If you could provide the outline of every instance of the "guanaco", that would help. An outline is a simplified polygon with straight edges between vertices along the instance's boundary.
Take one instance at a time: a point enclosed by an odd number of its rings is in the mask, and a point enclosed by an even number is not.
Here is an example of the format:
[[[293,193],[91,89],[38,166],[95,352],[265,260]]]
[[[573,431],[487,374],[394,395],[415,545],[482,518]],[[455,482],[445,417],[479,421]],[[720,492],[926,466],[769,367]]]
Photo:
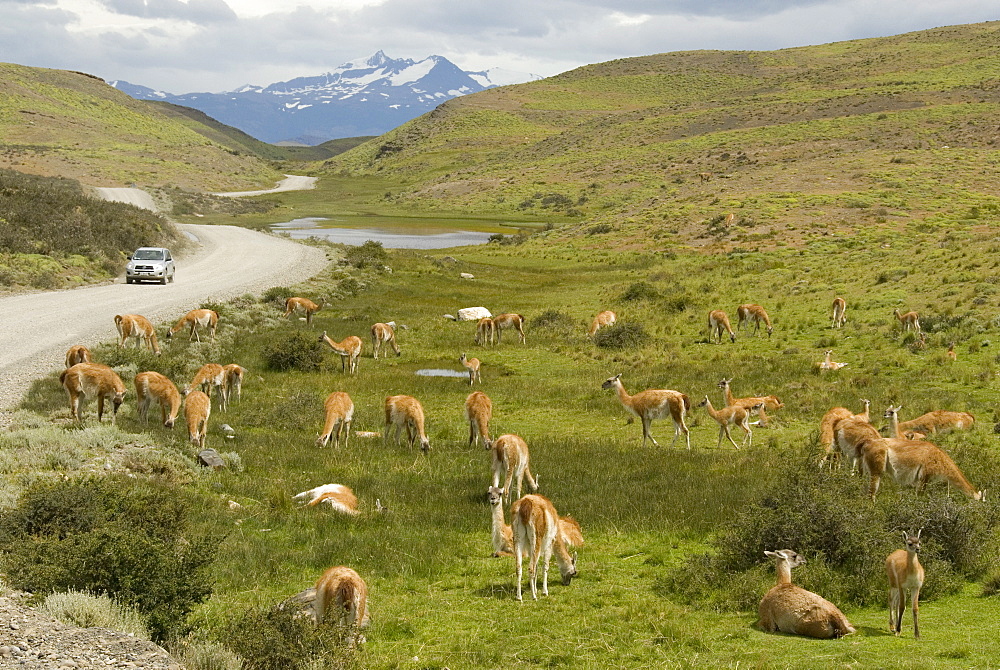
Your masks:
[[[327,332],[324,330],[319,339],[320,342],[324,342],[341,357],[342,367],[342,373],[349,371],[353,375],[357,370],[358,360],[361,354],[363,343],[360,337],[354,336],[348,336],[341,342],[337,342],[328,337]]]
[[[771,321],[766,311],[762,306],[755,304],[744,304],[737,307],[738,329],[742,330],[743,325],[753,322],[754,326],[754,337],[758,334],[761,322],[765,324],[768,337],[771,336],[773,329]]]
[[[404,395],[396,395],[385,398],[385,427],[382,440],[388,440],[391,428],[395,430],[395,443],[399,444],[404,425],[411,450],[418,436],[420,440],[421,448],[424,452],[430,451],[430,444],[424,429],[425,419],[423,409],[419,401],[415,397]]]
[[[213,391],[222,410],[225,411],[226,407],[226,387],[225,389],[226,376],[225,369],[221,365],[214,363],[203,364],[192,379],[188,386],[191,390],[200,388],[203,392],[209,393]]]
[[[710,336],[710,340],[714,339],[718,343],[722,343],[722,335],[724,331],[728,332],[731,342],[735,343],[736,335],[732,328],[727,314],[722,310],[714,310],[710,312],[708,321]]]
[[[492,446],[492,442],[489,436],[488,424],[492,417],[492,403],[490,398],[484,393],[480,391],[475,391],[468,396],[465,402],[465,414],[470,426],[469,435],[469,446],[472,447],[476,441],[481,441],[484,447],[489,450]]]
[[[859,471],[866,466],[862,458],[866,452],[866,448],[882,437],[870,422],[867,416],[854,415],[842,419],[834,424],[834,438],[836,446],[847,465],[849,470],[853,472],[856,467]]]
[[[821,420],[820,433],[820,445],[824,447],[824,454],[819,464],[820,469],[835,453],[836,440],[835,435],[835,430],[840,421],[856,417],[864,422],[868,422],[871,402],[862,398],[861,402],[864,408],[861,413],[855,414],[843,407],[835,407],[826,412]]]
[[[383,344],[389,344],[393,349],[397,357],[401,355],[401,351],[396,342],[394,330],[393,326],[385,323],[375,323],[371,328],[371,335],[373,346],[373,358],[377,360],[379,352]]]
[[[491,508],[492,524],[491,533],[492,545],[494,550],[493,557],[509,556],[513,555],[513,539],[511,526],[506,524],[504,516],[503,501],[504,490],[496,486],[490,486],[487,492],[487,497]]]
[[[207,309],[196,309],[190,311],[180,319],[168,330],[166,335],[167,339],[171,339],[175,333],[186,327],[189,327],[189,341],[195,339],[200,342],[199,328],[207,328],[209,332],[212,342],[214,342],[218,320],[218,315],[215,311]]]
[[[708,172],[697,173],[697,175],[702,183],[706,182],[711,181],[714,173]]]
[[[957,360],[957,355],[955,351],[956,342],[951,342],[946,353],[946,356],[948,360],[953,362]]]
[[[889,472],[895,482],[902,487],[915,487],[921,494],[928,483],[945,482],[949,487],[954,486],[971,499],[979,501],[984,500],[985,492],[974,488],[948,454],[930,442],[897,438],[881,438],[865,444],[861,453],[864,460],[864,466],[871,478],[869,496],[874,501],[879,488],[880,479],[883,473]]]
[[[74,345],[67,350],[65,361],[65,367],[69,368],[78,363],[87,363],[92,362],[92,356],[90,351],[85,345]]]
[[[815,366],[821,370],[838,370],[848,365],[848,363],[842,362],[836,362],[832,360],[832,350],[827,350],[825,353],[825,357],[824,361],[816,363]]]
[[[910,591],[913,617],[914,637],[919,639],[918,617],[919,595],[925,576],[924,569],[917,557],[921,547],[920,539],[921,529],[915,536],[902,532],[905,548],[894,551],[886,558],[885,566],[889,587],[889,628],[898,636],[901,632],[902,618],[905,607],[905,592]]]
[[[617,319],[615,312],[611,311],[602,311],[595,316],[588,331],[588,336],[593,338],[600,328],[614,325]]]
[[[459,359],[463,366],[467,368],[470,377],[469,382],[470,386],[474,384],[477,379],[482,383],[481,376],[481,364],[478,358],[467,358],[467,354],[463,353]]]
[[[187,387],[184,405],[184,412],[190,443],[204,450],[207,435],[208,421],[211,411],[211,402],[209,396],[202,391]]]
[[[136,349],[140,346],[141,339],[148,349],[154,352],[157,356],[161,355],[154,326],[146,317],[134,314],[126,314],[114,316],[115,325],[120,337],[119,347],[125,348],[128,338],[134,337]]]
[[[685,394],[672,390],[646,390],[631,396],[626,391],[620,379],[621,373],[606,380],[602,385],[603,389],[615,389],[621,404],[641,420],[643,431],[643,447],[645,447],[647,439],[653,442],[654,446],[659,446],[649,431],[652,420],[660,419],[668,415],[673,419],[675,426],[675,435],[671,447],[673,447],[679,435],[683,433],[685,437],[687,448],[691,448],[688,428],[685,422],[685,415],[691,407],[690,399]]]
[[[227,408],[231,398],[235,395],[237,401],[241,401],[242,383],[247,371],[241,366],[237,364],[228,364],[223,366],[224,374],[224,388],[226,404]]]
[[[308,501],[305,506],[313,507],[326,503],[335,511],[355,517],[361,513],[357,510],[358,501],[354,493],[349,487],[339,484],[325,484],[300,493],[293,496],[293,499],[303,502]]]
[[[526,344],[525,335],[523,327],[524,323],[524,319],[523,315],[512,313],[505,313],[493,317],[494,327],[498,345],[501,341],[502,333],[504,329],[513,329],[518,332],[520,344]]]
[[[905,422],[901,422],[897,425],[901,433],[917,431],[927,434],[946,433],[956,429],[970,429],[974,427],[975,419],[973,415],[963,412],[940,410],[935,410]]]
[[[156,401],[160,406],[163,425],[169,429],[173,428],[181,406],[181,396],[175,384],[169,379],[163,375],[154,371],[138,373],[134,380],[137,397],[136,404],[137,413],[144,423],[148,423],[148,412],[150,404]]]
[[[784,407],[779,398],[773,395],[757,397],[736,398],[732,393],[731,388],[732,378],[728,379],[723,378],[717,385],[723,390],[726,402],[726,406],[738,406],[752,412],[753,408],[762,404],[758,413],[760,418],[759,425],[766,426],[768,422],[766,411],[775,411]]]
[[[344,435],[344,446],[347,448],[354,410],[354,404],[347,392],[335,391],[327,397],[324,404],[325,422],[323,432],[316,441],[317,446],[324,447],[328,445],[335,430],[334,446],[339,448],[342,431]]]
[[[528,446],[521,436],[513,434],[504,434],[495,440],[492,447],[492,460],[493,486],[498,487],[503,480],[502,490],[507,500],[511,500],[512,494],[511,488],[513,477],[517,476],[517,497],[521,498],[523,479],[527,478],[528,484],[532,491],[538,491],[538,484],[537,480],[530,471]]]
[[[115,424],[117,412],[126,394],[126,388],[120,377],[108,366],[96,363],[79,363],[61,372],[60,382],[66,390],[69,400],[71,414],[77,421],[82,423],[82,409],[85,400],[96,396],[98,404],[97,415],[101,423],[106,400],[112,404],[112,424]]]
[[[495,344],[495,326],[492,318],[488,317],[482,317],[477,323],[476,334],[474,340],[475,344],[485,346],[488,342],[489,346]]]
[[[311,325],[312,316],[323,307],[325,301],[321,300],[318,304],[306,298],[298,297],[289,297],[286,301],[285,306],[286,310],[284,316],[286,318],[290,315],[299,311],[304,312],[307,325]]]
[[[894,315],[901,324],[904,332],[908,331],[912,329],[915,333],[920,334],[921,330],[918,313],[915,311],[911,311],[901,315],[900,310],[896,309],[894,311]]]
[[[768,591],[760,602],[757,626],[767,632],[780,632],[824,639],[837,638],[856,632],[844,614],[832,603],[814,593],[792,584],[791,569],[805,563],[806,559],[790,549],[775,551],[764,551],[765,555],[775,560],[777,577],[777,584]]]
[[[846,301],[841,297],[836,297],[833,302],[832,313],[831,319],[832,319],[834,328],[841,328],[846,321]]]
[[[369,615],[367,606],[368,588],[364,580],[351,568],[344,566],[338,566],[327,569],[315,584],[314,613],[317,625],[328,621],[348,627],[347,641],[349,646],[353,647],[366,641],[361,631],[369,625]]]
[[[532,597],[537,600],[537,571],[539,560],[543,562],[542,594],[548,596],[547,577],[550,560],[554,551],[560,571],[563,585],[569,586],[573,577],[577,576],[576,556],[569,554],[558,528],[558,514],[551,501],[541,495],[529,494],[518,500],[512,505],[512,530],[516,571],[516,600],[522,601],[522,561],[525,554],[529,555],[529,578],[531,582]]]
[[[705,407],[710,416],[720,425],[719,437],[717,447],[721,447],[723,435],[727,438],[737,450],[741,447],[732,439],[729,429],[730,425],[739,426],[744,432],[744,445],[752,446],[752,432],[748,424],[749,411],[739,406],[733,406],[715,410],[707,394],[698,406]],[[759,403],[756,407],[762,407],[764,403]]]

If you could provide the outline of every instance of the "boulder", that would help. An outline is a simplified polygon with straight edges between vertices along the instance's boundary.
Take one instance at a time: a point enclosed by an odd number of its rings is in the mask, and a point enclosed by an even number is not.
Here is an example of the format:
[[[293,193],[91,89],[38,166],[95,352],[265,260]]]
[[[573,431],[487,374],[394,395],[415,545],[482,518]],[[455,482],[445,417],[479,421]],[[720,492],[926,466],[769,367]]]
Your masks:
[[[471,280],[475,278],[471,273],[470,273],[463,272],[459,275],[461,279]]]
[[[201,465],[217,470],[227,467],[224,460],[216,450],[212,449],[206,449],[198,453],[198,460]]]
[[[471,307],[458,310],[458,321],[477,321],[482,318],[492,317],[491,312],[484,307]]]

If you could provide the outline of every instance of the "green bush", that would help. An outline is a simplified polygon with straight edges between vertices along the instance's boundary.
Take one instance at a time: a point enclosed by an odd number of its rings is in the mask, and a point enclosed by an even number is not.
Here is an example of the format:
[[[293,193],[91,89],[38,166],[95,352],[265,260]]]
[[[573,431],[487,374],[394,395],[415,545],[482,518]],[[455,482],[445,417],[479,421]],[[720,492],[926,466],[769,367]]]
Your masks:
[[[619,298],[620,301],[625,302],[644,300],[657,300],[660,296],[659,292],[650,284],[646,282],[637,282],[632,284],[623,292]]]
[[[594,342],[598,347],[616,349],[633,348],[646,343],[649,337],[642,325],[638,323],[617,322],[613,325],[601,329],[594,336]]]
[[[343,644],[342,631],[330,626],[316,626],[310,617],[302,616],[291,610],[273,607],[249,612],[232,623],[226,633],[227,643],[233,651],[243,658],[245,670],[299,670],[318,666],[329,669],[348,667],[354,653]]]
[[[345,253],[345,257],[350,264],[358,268],[363,268],[368,267],[385,265],[388,258],[388,254],[381,242],[369,240],[362,245],[349,247]]]
[[[161,640],[184,627],[184,620],[193,607],[212,593],[210,570],[221,539],[194,531],[188,519],[193,502],[178,489],[122,477],[71,481],[40,482],[25,492],[17,507],[0,516],[0,544],[3,548],[2,561],[10,587],[37,592],[76,590],[106,595],[141,612],[154,639]]]
[[[267,303],[274,303],[279,305],[283,308],[288,298],[294,295],[290,288],[282,286],[276,286],[265,291],[262,297],[262,302]]]
[[[576,325],[572,317],[564,312],[556,310],[547,310],[532,319],[531,324],[532,328],[545,328],[563,330],[572,330]]]
[[[267,368],[274,371],[287,371],[291,370],[308,371],[318,371],[323,362],[323,351],[319,342],[314,336],[296,332],[297,333],[278,333],[272,337],[270,341],[266,342],[262,350],[262,357]]]
[[[169,654],[188,670],[241,670],[244,666],[239,656],[226,647],[219,643],[185,638],[171,643],[168,648]]]
[[[71,590],[66,592],[50,594],[44,601],[40,610],[64,623],[84,628],[97,627],[121,631],[145,639],[149,639],[149,633],[142,616],[135,608],[117,604],[109,596]]]

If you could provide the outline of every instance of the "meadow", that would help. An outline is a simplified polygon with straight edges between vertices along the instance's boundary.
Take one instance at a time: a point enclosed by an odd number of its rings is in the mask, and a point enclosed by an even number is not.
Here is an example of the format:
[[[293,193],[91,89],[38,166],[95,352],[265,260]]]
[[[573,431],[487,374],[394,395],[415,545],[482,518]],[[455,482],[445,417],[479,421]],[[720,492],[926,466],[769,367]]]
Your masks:
[[[117,459],[151,477],[166,477],[205,496],[204,527],[226,534],[213,569],[215,593],[191,614],[192,638],[226,643],[234,622],[307,589],[327,566],[348,563],[369,580],[373,621],[365,648],[344,662],[355,667],[433,668],[565,665],[575,667],[822,667],[878,664],[885,667],[972,667],[989,665],[997,601],[982,595],[998,571],[992,492],[997,483],[994,333],[996,329],[991,234],[972,231],[937,240],[927,271],[912,274],[891,264],[900,252],[928,244],[882,231],[803,250],[719,255],[584,251],[548,243],[539,233],[521,245],[473,247],[432,254],[396,251],[386,261],[393,271],[336,268],[305,285],[217,306],[222,324],[216,344],[176,341],[160,359],[108,346],[97,353],[125,373],[157,368],[181,384],[204,362],[238,362],[251,370],[241,402],[213,415],[208,445],[227,453],[237,466],[217,473],[195,471],[183,431],[142,426],[127,401],[118,428],[139,443],[161,444],[159,460]],[[580,577],[566,588],[553,579],[547,599],[514,602],[512,559],[491,559],[488,453],[468,447],[463,407],[468,379],[417,377],[421,368],[456,368],[462,352],[483,360],[483,390],[494,400],[493,436],[512,431],[526,438],[542,493],[582,524],[586,544],[579,552]],[[920,495],[887,482],[874,506],[865,496],[866,482],[841,470],[819,472],[818,422],[830,406],[858,407],[862,396],[872,400],[876,417],[889,403],[902,404],[907,418],[937,407],[973,412],[977,429],[939,438],[977,488],[987,488],[987,503],[974,503],[940,485]],[[818,501],[842,510],[845,533],[821,547],[813,537],[792,548],[809,558],[795,580],[836,600],[860,632],[840,641],[815,641],[755,631],[756,603],[775,577],[762,553],[755,563],[722,573],[703,569],[715,557],[734,554],[719,541],[742,537],[746,556],[762,541],[792,542],[811,524],[833,527],[822,517],[776,522],[752,542],[739,534],[748,517],[767,518],[775,496]],[[669,387],[723,404],[717,381],[732,377],[735,395],[777,394],[785,404],[768,428],[756,428],[751,449],[716,448],[717,426],[701,408],[689,412],[693,450],[670,446],[673,430],[670,420],[652,424],[659,446],[641,446],[641,430],[601,382],[619,372],[628,391]],[[824,553],[864,538],[883,557],[910,523],[923,523],[928,572],[921,642],[894,639],[886,630],[879,557],[862,571]],[[381,431],[383,397],[403,392],[420,398],[427,414],[431,453],[355,436],[347,447],[320,449],[313,443],[322,426],[322,401],[333,390],[346,390],[356,402],[354,430]],[[310,347],[323,329],[336,340],[355,333],[367,342],[358,375],[342,375],[337,355],[323,348],[318,370],[269,371],[264,351]],[[766,305],[775,322],[773,337],[740,335],[735,344],[709,344],[705,314],[751,301]],[[492,349],[473,345],[474,324],[448,321],[443,315],[478,304],[527,316],[527,344],[508,338]],[[330,481],[349,485],[359,497],[362,514],[355,519],[293,504],[291,495]],[[591,316],[604,307],[616,310],[622,322],[642,326],[646,342],[623,349],[597,347],[584,335]],[[28,410],[68,425],[64,395],[53,377],[40,382],[26,402]],[[372,361],[367,332],[373,322],[395,320],[402,356]],[[292,293],[331,300],[308,329],[303,321],[281,319],[281,297]],[[894,307],[919,309],[929,336],[923,350],[893,322]],[[951,555],[945,532],[976,540],[975,559],[962,564]],[[829,306],[835,294],[848,299],[848,324],[841,330],[830,329]],[[820,374],[814,365],[830,347],[848,368]],[[39,478],[74,469],[65,458],[47,458]],[[958,340],[958,361],[946,361],[945,346]],[[27,479],[7,468],[8,488]],[[222,438],[220,423],[235,427],[235,439]],[[14,431],[4,451],[23,443]],[[241,507],[220,512],[230,499]]]

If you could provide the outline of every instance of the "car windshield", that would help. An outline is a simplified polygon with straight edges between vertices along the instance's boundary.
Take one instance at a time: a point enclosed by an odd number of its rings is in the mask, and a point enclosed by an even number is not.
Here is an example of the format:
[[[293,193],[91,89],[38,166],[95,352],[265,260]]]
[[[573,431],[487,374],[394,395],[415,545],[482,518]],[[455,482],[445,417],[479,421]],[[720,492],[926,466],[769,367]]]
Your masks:
[[[154,249],[139,249],[134,253],[133,258],[135,260],[163,260],[163,251]]]

